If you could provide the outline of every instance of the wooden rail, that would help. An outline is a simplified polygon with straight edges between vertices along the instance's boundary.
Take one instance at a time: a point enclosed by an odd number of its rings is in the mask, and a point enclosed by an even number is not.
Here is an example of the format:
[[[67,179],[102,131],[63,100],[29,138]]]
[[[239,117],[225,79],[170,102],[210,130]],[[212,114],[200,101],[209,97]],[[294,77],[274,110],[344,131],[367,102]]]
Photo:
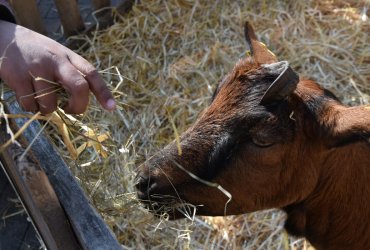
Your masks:
[[[38,132],[42,129],[38,121],[33,121],[22,134],[21,144],[27,146],[32,140],[32,144],[29,152],[23,160],[18,158],[25,151],[14,144],[1,153],[0,158],[6,172],[17,191],[38,232],[49,249],[85,249],[89,250],[110,249],[115,250],[122,249],[114,235],[106,224],[90,203],[79,184],[76,181],[65,162],[44,134]],[[14,100],[5,102],[8,112],[13,113],[20,113],[22,112],[17,102],[12,97],[14,93],[5,93],[5,100]],[[12,126],[16,129],[22,126],[27,121],[24,119],[17,119]],[[1,136],[2,140],[6,139]]]
[[[32,221],[35,228],[43,240],[44,243],[48,249],[81,249],[68,222],[68,218],[64,212],[54,191],[50,184],[46,175],[38,165],[32,156],[30,152],[26,153],[23,147],[17,144],[12,144],[0,153],[1,166],[16,192],[18,197]],[[6,132],[5,122],[2,122],[0,126],[0,144],[4,144],[10,137]]]

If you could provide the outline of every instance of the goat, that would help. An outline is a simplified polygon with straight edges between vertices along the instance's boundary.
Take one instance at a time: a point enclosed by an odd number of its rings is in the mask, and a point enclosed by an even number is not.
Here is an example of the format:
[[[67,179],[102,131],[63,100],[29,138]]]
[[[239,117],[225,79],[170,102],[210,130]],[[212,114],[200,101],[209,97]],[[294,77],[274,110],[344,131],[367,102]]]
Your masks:
[[[139,167],[136,179],[137,196],[154,212],[167,212],[172,220],[184,217],[181,210],[185,203],[190,203],[199,215],[215,216],[241,214],[271,208],[279,208],[288,213],[284,228],[292,235],[306,237],[316,249],[370,249],[370,106],[346,107],[329,91],[321,87],[314,81],[301,79],[289,66],[287,61],[279,62],[274,54],[258,41],[251,25],[246,22],[245,35],[252,54],[237,62],[233,69],[218,86],[214,94],[210,105],[200,115],[195,123],[181,135],[179,142],[174,141]]]

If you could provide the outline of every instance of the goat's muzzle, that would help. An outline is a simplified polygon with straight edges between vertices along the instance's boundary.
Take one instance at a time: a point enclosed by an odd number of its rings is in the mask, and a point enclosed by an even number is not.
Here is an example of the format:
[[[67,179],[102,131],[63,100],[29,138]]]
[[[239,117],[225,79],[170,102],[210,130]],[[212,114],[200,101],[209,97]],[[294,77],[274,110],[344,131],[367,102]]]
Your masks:
[[[137,192],[137,197],[150,212],[159,217],[161,217],[165,214],[168,219],[176,219],[184,217],[184,207],[186,207],[183,200],[179,196],[175,191],[171,192],[168,190],[172,190],[170,181],[162,178],[158,178],[151,170],[152,169],[145,163],[139,167],[139,170],[135,178],[135,185]],[[189,210],[189,208],[185,208],[185,210]]]

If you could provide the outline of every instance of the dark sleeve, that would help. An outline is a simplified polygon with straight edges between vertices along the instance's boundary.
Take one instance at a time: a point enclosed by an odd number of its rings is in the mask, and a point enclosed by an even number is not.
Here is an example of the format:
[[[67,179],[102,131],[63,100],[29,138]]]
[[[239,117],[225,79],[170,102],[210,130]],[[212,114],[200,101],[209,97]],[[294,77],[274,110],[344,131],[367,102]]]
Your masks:
[[[14,23],[16,22],[15,18],[8,2],[9,1],[4,0],[0,0],[0,20],[2,20]]]

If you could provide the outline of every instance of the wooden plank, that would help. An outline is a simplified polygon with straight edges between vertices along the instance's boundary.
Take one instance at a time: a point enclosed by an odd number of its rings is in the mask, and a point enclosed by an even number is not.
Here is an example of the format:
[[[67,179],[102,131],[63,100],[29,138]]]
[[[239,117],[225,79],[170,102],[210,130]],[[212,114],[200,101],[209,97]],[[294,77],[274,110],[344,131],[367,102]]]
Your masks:
[[[108,249],[122,249],[116,238],[90,203],[86,197],[82,189],[75,179],[64,161],[43,133],[39,134],[41,128],[39,122],[35,121],[22,133],[28,142],[33,141],[31,149],[33,154],[37,159],[41,167],[47,175],[67,215],[82,248],[91,250]],[[11,113],[22,113],[18,103],[14,101],[7,104]],[[26,120],[20,119],[16,121],[19,127],[23,125]],[[9,100],[14,99],[7,93],[4,99]],[[38,134],[37,138],[34,136]]]
[[[50,184],[46,175],[33,159],[19,144],[12,144],[0,153],[0,157],[4,170],[19,196],[21,201],[32,220],[37,230],[44,241],[46,246],[50,249],[81,249],[75,237],[72,229],[68,223],[68,219],[65,214],[53,189]],[[1,131],[0,144],[4,144],[9,137],[6,133],[5,123],[3,122],[0,127]]]
[[[15,13],[16,18],[18,23],[21,25],[33,30],[42,34],[46,34],[47,33],[45,28],[40,14],[38,10],[36,0],[26,0],[28,1],[20,0],[10,0],[10,3]]]
[[[27,210],[34,221],[37,221],[38,225],[37,228],[47,247],[53,249],[57,249],[57,245],[46,223],[44,218],[32,199],[32,195],[18,172],[17,166],[11,162],[10,157],[6,157],[7,153],[6,151],[3,155],[2,151],[1,158],[1,162],[4,162],[5,165],[1,164],[9,179],[12,175],[11,181],[16,189],[25,207],[27,207]]]
[[[67,37],[72,35],[76,35],[77,34],[85,29],[85,25],[84,24],[81,16],[79,10],[76,0],[54,0],[56,6],[59,14],[60,19],[64,29],[64,33]]]

